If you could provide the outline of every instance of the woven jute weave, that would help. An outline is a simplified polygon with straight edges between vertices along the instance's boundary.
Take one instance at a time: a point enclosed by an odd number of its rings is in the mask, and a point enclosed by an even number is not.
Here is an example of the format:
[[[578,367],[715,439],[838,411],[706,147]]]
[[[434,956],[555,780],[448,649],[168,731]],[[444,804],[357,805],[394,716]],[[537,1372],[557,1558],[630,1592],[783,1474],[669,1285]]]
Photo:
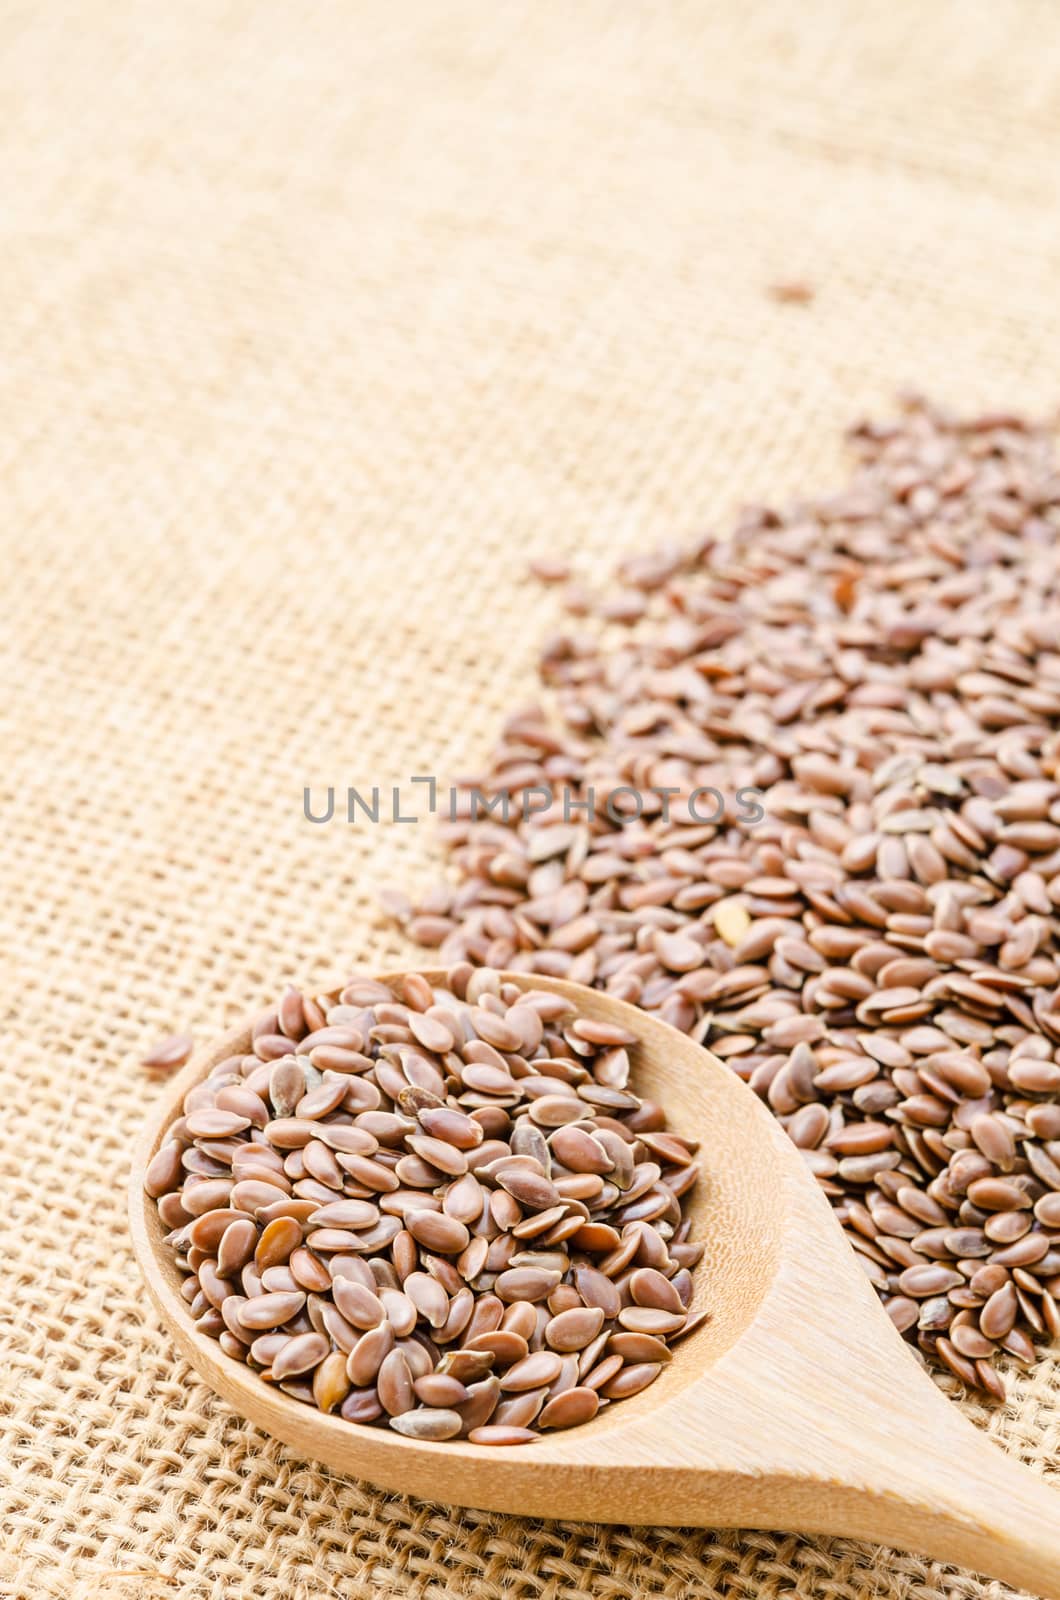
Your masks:
[[[310,981],[350,964],[399,964],[409,951],[373,910],[379,883],[427,884],[443,867],[430,824],[307,823],[303,787],[390,784],[475,770],[506,706],[534,697],[534,652],[559,617],[556,599],[521,578],[530,553],[569,552],[590,576],[628,549],[705,530],[743,500],[827,488],[838,474],[841,427],[911,382],[954,404],[1056,410],[1060,340],[1060,24],[1054,0],[891,0],[885,5],[515,0],[291,5],[272,0],[86,0],[0,7],[2,659],[0,801],[2,1304],[0,1323],[0,1594],[46,1600],[316,1600],[323,1596],[567,1600],[635,1596],[978,1597],[1002,1591],[933,1564],[839,1539],[543,1524],[413,1503],[318,1470],[230,1414],[183,1365],[147,1305],[126,1244],[123,1196],[131,1140],[153,1094],[137,1058],[159,1034],[187,1025],[203,1040],[295,976]],[[1060,1454],[1060,1371],[1046,1358],[997,1411],[968,1407],[1004,1447],[1047,1475]],[[766,292],[779,279],[812,285],[812,304],[781,303]]]

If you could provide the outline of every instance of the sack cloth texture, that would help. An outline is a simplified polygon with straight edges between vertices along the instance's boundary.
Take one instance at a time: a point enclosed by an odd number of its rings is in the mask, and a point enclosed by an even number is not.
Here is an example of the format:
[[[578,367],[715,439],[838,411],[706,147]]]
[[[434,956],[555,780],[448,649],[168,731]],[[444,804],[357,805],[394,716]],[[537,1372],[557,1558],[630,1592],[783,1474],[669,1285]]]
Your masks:
[[[544,1523],[414,1502],[318,1469],[230,1413],[181,1361],[148,1304],[127,1244],[124,1194],[131,1144],[157,1089],[137,1061],[160,1034],[190,1026],[201,1043],[296,980],[421,960],[374,909],[379,884],[428,885],[445,867],[431,822],[313,826],[302,816],[305,785],[369,788],[476,771],[508,709],[536,698],[535,654],[563,618],[556,593],[525,581],[531,554],[566,553],[591,582],[626,552],[720,526],[742,502],[826,491],[841,478],[843,427],[912,384],[951,405],[1053,414],[1060,398],[1060,15],[1053,0],[888,0],[887,5],[521,0],[286,5],[277,0],[40,0],[0,5],[0,416],[0,1182],[0,1594],[19,1600],[636,1600],[994,1599],[1006,1591],[935,1563],[834,1537]],[[1060,1368],[1048,1357],[1011,1383],[1003,1409],[954,1398],[1009,1452],[1053,1477],[1060,1457]],[[806,305],[776,299],[769,286],[797,280],[814,292]]]

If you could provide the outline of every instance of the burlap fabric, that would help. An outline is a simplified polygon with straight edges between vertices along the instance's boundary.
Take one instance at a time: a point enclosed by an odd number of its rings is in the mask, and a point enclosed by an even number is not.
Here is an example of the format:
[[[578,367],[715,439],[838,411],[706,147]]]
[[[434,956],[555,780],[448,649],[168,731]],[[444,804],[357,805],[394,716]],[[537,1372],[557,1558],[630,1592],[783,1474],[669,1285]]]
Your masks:
[[[837,470],[840,426],[911,380],[957,403],[1055,407],[1060,336],[1060,32],[1053,0],[770,4],[450,3],[287,6],[263,0],[61,4],[3,7],[0,58],[3,586],[0,616],[3,1267],[0,1593],[67,1600],[307,1600],[329,1595],[539,1600],[629,1596],[900,1597],[999,1593],[966,1575],[843,1540],[537,1524],[413,1503],[317,1470],[234,1417],[189,1373],[146,1305],[125,1240],[123,1189],[130,1143],[152,1094],[137,1057],[160,1032],[191,1024],[201,1040],[296,975],[312,980],[353,961],[392,963],[408,951],[373,911],[376,883],[429,881],[441,858],[429,824],[313,827],[302,818],[303,785],[381,784],[466,770],[487,750],[503,706],[532,696],[535,647],[559,617],[556,599],[521,580],[528,553],[566,550],[590,572],[626,549],[708,526],[743,498],[825,487]],[[1045,1472],[1060,1448],[1060,1375],[1044,1360],[1001,1412],[972,1412],[1011,1451]],[[794,277],[816,288],[811,306],[776,303],[765,287]]]

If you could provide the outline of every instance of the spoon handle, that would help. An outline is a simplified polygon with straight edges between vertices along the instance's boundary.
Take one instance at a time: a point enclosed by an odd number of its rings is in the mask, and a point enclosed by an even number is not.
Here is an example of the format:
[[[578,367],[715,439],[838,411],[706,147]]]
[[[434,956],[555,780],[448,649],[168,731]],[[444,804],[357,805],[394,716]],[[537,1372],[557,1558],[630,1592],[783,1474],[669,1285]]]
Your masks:
[[[982,1463],[992,1480],[987,1484],[979,1474],[974,1486],[962,1481],[962,1464],[954,1460],[953,1482],[946,1486],[953,1496],[953,1505],[925,1510],[921,1542],[928,1554],[936,1555],[1050,1600],[1060,1600],[1060,1495],[990,1446],[984,1446],[991,1459]]]
[[[845,1533],[905,1548],[997,1578],[1044,1600],[1060,1600],[1060,1493],[1044,1485],[1028,1470],[982,1439],[961,1439],[944,1473],[937,1471],[910,1490],[895,1482],[863,1492],[842,1518]]]
[[[969,1540],[969,1557],[974,1567],[1047,1600],[1060,1600],[1060,1494],[1047,1489],[1020,1468],[1021,1483],[999,1485],[1000,1498],[972,1510],[981,1528]]]
[[[790,1275],[778,1340],[776,1315],[764,1316],[728,1356],[706,1375],[694,1412],[709,1417],[709,1426],[697,1436],[715,1471],[699,1484],[699,1503],[707,1490],[716,1504],[723,1499],[732,1524],[811,1529],[896,1546],[1003,1580],[1043,1600],[1060,1600],[1060,1494],[984,1436],[917,1365],[888,1319],[862,1290],[863,1278],[849,1276],[845,1242],[832,1263],[839,1286]],[[729,1496],[734,1480],[724,1472],[742,1450],[746,1476],[735,1480],[743,1492]],[[821,1314],[814,1295],[834,1317],[826,1337],[810,1319]],[[833,1235],[821,1235],[824,1249]]]
[[[712,1386],[710,1418],[715,1430],[731,1390],[736,1396],[736,1413],[725,1420],[723,1453],[732,1453],[740,1415],[766,1408],[774,1424],[760,1429],[763,1454],[795,1468],[773,1506],[786,1505],[789,1527],[812,1526],[914,1551],[998,1578],[1046,1600],[1060,1600],[1060,1495],[975,1428],[914,1361],[862,1274],[831,1216],[824,1220],[819,1198],[791,1185],[789,1238],[814,1241],[813,1267],[803,1246],[797,1267],[778,1274],[775,1291],[750,1333],[717,1368],[725,1390]],[[811,1499],[792,1495],[792,1477],[805,1489],[816,1479]]]

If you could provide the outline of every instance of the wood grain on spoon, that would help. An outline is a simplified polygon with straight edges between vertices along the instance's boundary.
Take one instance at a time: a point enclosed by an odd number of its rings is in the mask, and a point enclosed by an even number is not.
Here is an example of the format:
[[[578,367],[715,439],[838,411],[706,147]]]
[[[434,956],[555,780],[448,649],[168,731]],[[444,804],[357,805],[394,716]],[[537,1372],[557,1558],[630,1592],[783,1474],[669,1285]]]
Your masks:
[[[1054,1600],[1060,1600],[1060,1498],[992,1445],[941,1395],[892,1326],[795,1148],[757,1099],[723,1064],[685,1036],[628,1005],[563,981],[512,973],[512,983],[570,995],[583,1015],[636,1031],[635,1088],[657,1100],[703,1141],[704,1175],[692,1200],[695,1236],[706,1244],[693,1304],[710,1306],[710,1320],[681,1344],[655,1384],[583,1426],[516,1450],[460,1441],[425,1443],[314,1411],[265,1384],[194,1326],[153,1202],[143,1192],[143,1174],[188,1091],[216,1062],[248,1048],[249,1022],[198,1054],[172,1083],[136,1150],[129,1193],[133,1243],[150,1293],[182,1352],[209,1385],[242,1414],[301,1453],[397,1492],[526,1515],[649,1525],[743,1526],[837,1533],[884,1542],[975,1569]]]

